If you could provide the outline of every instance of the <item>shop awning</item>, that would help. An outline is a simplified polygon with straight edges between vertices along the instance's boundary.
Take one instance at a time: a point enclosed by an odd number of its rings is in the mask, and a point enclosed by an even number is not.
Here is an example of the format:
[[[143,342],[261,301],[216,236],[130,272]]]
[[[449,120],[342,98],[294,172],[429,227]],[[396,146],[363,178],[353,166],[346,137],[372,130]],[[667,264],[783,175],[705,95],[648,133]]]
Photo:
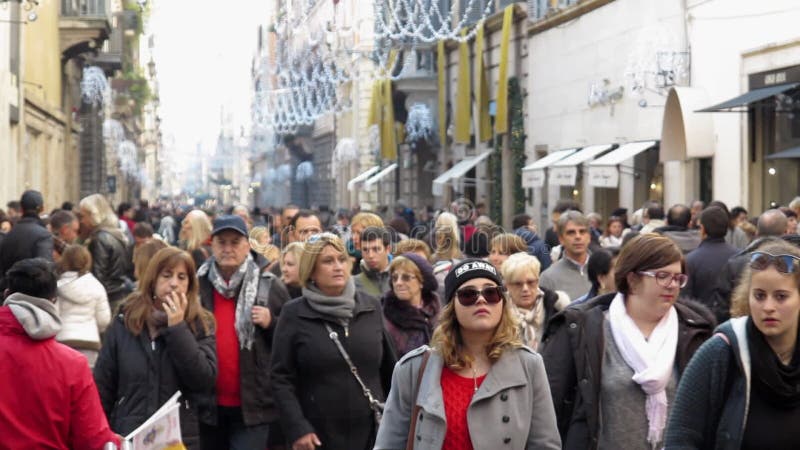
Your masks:
[[[771,160],[776,159],[800,159],[800,147],[795,147],[783,151],[765,156],[765,159]]]
[[[373,188],[373,186],[386,176],[398,168],[397,163],[393,163],[382,170],[365,181],[364,186],[365,191],[371,191]]]
[[[697,158],[712,157],[715,149],[713,120],[711,115],[694,112],[702,106],[709,103],[707,93],[703,88],[683,87],[677,87],[670,90],[665,104],[659,153],[659,162],[676,161],[684,161],[690,158]]]
[[[527,166],[522,169],[522,188],[540,188],[544,186],[546,176],[545,171],[548,166],[576,152],[577,148],[566,149],[555,151],[546,155]]]
[[[716,105],[699,110],[696,112],[746,112],[749,106],[757,102],[764,100],[800,86],[800,83],[789,83],[779,85],[766,87],[752,90],[746,93]]]
[[[462,178],[466,173],[478,164],[488,158],[494,150],[490,150],[474,157],[467,158],[457,163],[449,169],[440,175],[433,181],[432,192],[433,196],[442,196],[444,192],[444,186],[451,180]]]
[[[596,145],[585,147],[579,151],[563,159],[552,164],[549,171],[548,182],[549,185],[565,186],[575,186],[577,177],[578,166],[593,159],[612,148],[612,144],[606,144],[602,145]]]
[[[358,184],[363,182],[379,170],[379,166],[373,166],[352,179],[347,183],[347,187],[348,191],[353,191]]]
[[[612,151],[593,161],[588,164],[589,185],[597,187],[617,188],[619,180],[619,175],[623,168],[618,166],[631,159],[643,152],[656,146],[658,141],[644,141],[624,144]]]

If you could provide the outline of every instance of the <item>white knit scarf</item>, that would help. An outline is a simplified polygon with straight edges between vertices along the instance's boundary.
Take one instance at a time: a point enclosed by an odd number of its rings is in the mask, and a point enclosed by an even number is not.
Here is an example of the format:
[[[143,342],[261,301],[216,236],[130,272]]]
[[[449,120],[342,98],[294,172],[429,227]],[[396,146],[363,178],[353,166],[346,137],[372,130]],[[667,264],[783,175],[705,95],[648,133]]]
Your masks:
[[[625,361],[634,371],[633,381],[637,383],[647,396],[646,403],[646,412],[649,426],[647,440],[654,448],[661,440],[667,417],[667,401],[666,388],[673,371],[679,331],[677,313],[673,307],[664,315],[647,340],[632,319],[627,313],[623,294],[618,293],[610,305],[608,316],[613,337],[617,347]]]

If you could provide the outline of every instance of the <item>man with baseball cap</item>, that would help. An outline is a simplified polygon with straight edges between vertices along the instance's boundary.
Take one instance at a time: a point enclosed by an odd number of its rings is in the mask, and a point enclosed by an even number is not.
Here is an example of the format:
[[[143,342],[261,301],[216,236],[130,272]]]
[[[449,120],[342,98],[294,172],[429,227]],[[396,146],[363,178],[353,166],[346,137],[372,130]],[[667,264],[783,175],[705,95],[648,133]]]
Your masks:
[[[27,190],[22,194],[20,202],[22,217],[6,236],[0,248],[0,281],[4,276],[5,272],[16,262],[24,259],[40,257],[49,261],[53,260],[53,236],[47,229],[39,216],[43,210],[44,202],[41,192],[33,190]],[[0,285],[4,284],[1,280]]]
[[[287,289],[280,280],[271,273],[254,257],[249,244],[247,227],[242,217],[231,215],[215,218],[212,233],[212,255],[198,270],[200,297],[203,306],[214,314],[216,321],[216,340],[218,360],[218,376],[214,391],[215,405],[207,405],[200,413],[201,446],[205,449],[239,449],[266,448],[271,423],[276,423],[278,418],[271,391],[269,375],[272,335],[282,306],[290,299]]]

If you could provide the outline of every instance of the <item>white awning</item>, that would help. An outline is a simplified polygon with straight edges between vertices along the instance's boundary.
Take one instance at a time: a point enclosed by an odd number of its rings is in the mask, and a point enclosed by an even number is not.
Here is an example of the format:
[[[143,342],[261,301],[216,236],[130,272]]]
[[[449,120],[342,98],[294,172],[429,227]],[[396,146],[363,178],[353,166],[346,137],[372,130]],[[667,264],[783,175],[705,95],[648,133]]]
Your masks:
[[[393,163],[382,170],[376,174],[370,177],[364,184],[364,189],[367,191],[371,191],[374,185],[387,175],[392,172],[398,167],[397,163]]]
[[[539,188],[544,186],[545,178],[545,169],[552,164],[576,152],[577,148],[566,149],[555,151],[546,155],[527,166],[522,169],[522,188]]]
[[[376,172],[379,170],[379,166],[373,166],[352,179],[347,183],[347,187],[348,191],[352,191],[355,189],[356,185],[366,180]]]
[[[644,141],[624,144],[612,151],[593,161],[588,164],[589,172],[589,185],[596,187],[601,187],[614,188],[618,186],[619,178],[621,167],[617,167],[642,152],[652,148],[658,144],[658,141]]]
[[[442,196],[444,192],[444,186],[448,181],[461,178],[470,170],[478,164],[488,158],[494,150],[488,150],[480,155],[462,160],[440,175],[433,181],[432,192],[434,196]]]
[[[582,164],[591,160],[611,148],[612,144],[606,144],[602,145],[595,145],[586,147],[575,153],[554,163],[550,167],[548,181],[549,185],[568,186],[575,186],[577,178],[577,167]]]

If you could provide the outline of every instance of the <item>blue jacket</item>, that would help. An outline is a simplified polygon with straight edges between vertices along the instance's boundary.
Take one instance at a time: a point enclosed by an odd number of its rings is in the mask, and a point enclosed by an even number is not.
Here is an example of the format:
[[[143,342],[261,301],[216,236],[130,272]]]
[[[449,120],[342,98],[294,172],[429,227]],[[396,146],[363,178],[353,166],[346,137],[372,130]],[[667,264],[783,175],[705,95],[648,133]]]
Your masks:
[[[525,242],[527,246],[529,254],[536,257],[541,264],[540,273],[548,268],[551,264],[550,250],[546,243],[534,232],[524,227],[521,227],[514,230],[514,234],[522,238]]]
[[[683,374],[670,413],[665,436],[665,449],[699,449],[732,450],[740,448],[745,428],[750,397],[751,368],[746,329],[747,317],[733,318],[718,327],[716,335],[704,343],[694,355]]]

